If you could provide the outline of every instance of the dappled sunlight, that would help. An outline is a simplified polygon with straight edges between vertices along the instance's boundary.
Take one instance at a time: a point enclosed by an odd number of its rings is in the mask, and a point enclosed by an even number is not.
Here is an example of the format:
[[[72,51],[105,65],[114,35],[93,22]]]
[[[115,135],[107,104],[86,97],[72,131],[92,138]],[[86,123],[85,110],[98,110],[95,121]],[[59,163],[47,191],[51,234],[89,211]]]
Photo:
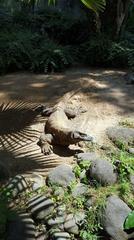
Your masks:
[[[50,169],[62,162],[72,162],[73,156],[79,149],[63,149],[55,147],[53,155],[45,156],[41,153],[37,143],[39,137],[44,128],[45,120],[44,118],[38,118],[32,109],[42,103],[48,106],[53,106],[59,101],[63,102],[69,106],[84,106],[87,110],[87,112],[82,114],[72,121],[76,128],[95,137],[100,145],[107,141],[105,133],[106,128],[117,124],[122,117],[132,116],[134,105],[133,98],[134,94],[132,86],[126,84],[124,77],[125,71],[86,69],[78,69],[74,70],[70,69],[64,74],[52,74],[48,75],[40,74],[15,73],[3,76],[0,77],[0,102],[6,102],[11,101],[11,104],[1,105],[0,118],[0,159],[4,159],[4,163],[8,166],[11,172],[11,176],[17,173],[23,173],[28,174],[34,171],[46,175]],[[20,105],[18,100],[24,100],[25,104]],[[29,105],[25,103],[31,102]],[[27,108],[23,107],[26,104]]]
[[[133,88],[126,84],[124,77],[126,71],[116,70],[109,70],[89,69],[85,68],[81,69],[75,68],[77,69],[71,69],[65,72],[65,74],[52,74],[48,75],[42,74],[35,74],[25,73],[15,74],[15,73],[7,75],[0,77],[0,101],[9,100],[16,100],[20,99],[26,101],[30,101],[34,103],[44,103],[48,105],[50,104],[54,104],[66,93],[74,90],[74,92],[76,91],[82,92],[95,102],[101,101],[101,102],[113,104],[120,111],[125,112],[132,111]]]
[[[30,87],[37,88],[41,88],[46,86],[46,83],[33,83],[29,85]]]

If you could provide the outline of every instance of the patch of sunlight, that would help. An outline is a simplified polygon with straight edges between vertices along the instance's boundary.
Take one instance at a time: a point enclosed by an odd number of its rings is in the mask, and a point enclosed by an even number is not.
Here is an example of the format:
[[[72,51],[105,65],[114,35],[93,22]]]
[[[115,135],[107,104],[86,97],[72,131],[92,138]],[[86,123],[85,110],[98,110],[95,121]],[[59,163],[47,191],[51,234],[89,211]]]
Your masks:
[[[47,84],[43,82],[44,83],[34,83],[30,84],[30,87],[39,88],[45,87]]]

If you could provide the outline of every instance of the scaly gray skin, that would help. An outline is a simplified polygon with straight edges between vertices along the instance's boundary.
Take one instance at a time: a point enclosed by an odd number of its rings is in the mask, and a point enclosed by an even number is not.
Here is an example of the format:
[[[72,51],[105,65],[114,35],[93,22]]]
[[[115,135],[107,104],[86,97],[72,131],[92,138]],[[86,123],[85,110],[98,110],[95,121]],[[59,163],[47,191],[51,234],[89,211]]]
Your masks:
[[[42,115],[49,116],[45,126],[44,133],[41,134],[38,144],[41,148],[41,152],[47,155],[52,153],[53,147],[51,146],[56,145],[68,146],[71,144],[75,144],[80,142],[81,141],[93,141],[93,137],[79,131],[75,131],[72,121],[68,119],[76,117],[76,113],[72,111],[74,110],[66,109],[64,110],[62,107],[58,106],[55,108],[47,108],[42,111]],[[83,112],[83,109],[79,111]]]

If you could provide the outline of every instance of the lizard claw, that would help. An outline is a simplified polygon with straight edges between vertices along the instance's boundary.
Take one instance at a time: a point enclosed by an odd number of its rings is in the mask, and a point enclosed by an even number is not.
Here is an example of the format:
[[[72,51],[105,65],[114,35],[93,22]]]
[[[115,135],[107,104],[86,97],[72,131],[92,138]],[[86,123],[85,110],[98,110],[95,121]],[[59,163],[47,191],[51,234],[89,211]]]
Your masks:
[[[41,148],[41,152],[45,155],[49,155],[53,153],[53,149],[52,145],[48,144],[50,143],[46,143],[42,145]]]

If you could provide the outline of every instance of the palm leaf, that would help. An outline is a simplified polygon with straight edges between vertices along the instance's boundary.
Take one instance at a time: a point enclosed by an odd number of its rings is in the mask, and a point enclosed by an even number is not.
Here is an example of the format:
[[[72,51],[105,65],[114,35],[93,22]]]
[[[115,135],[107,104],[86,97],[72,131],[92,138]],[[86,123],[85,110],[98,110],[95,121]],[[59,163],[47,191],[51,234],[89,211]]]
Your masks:
[[[4,147],[5,148],[7,147],[13,149],[16,144],[24,142],[25,143],[28,141],[32,141],[33,137],[35,138],[38,134],[36,130],[32,130],[31,126],[37,123],[42,120],[41,119],[38,112],[34,110],[37,108],[37,104],[26,103],[24,102],[18,101],[16,102],[2,103],[0,106],[0,145]]]
[[[15,102],[2,103],[0,106],[0,163],[4,164],[4,165],[9,171],[11,176],[18,174],[24,174],[28,175],[34,172],[39,173],[42,175],[46,176],[49,171],[53,168],[58,165],[62,162],[62,158],[58,157],[54,155],[48,156],[44,156],[41,152],[37,142],[42,131],[44,127],[44,117],[41,117],[37,110],[38,105],[36,104],[23,102],[21,101],[13,101]]]
[[[36,111],[35,110],[37,106],[37,104],[26,103],[21,101],[18,101],[14,102],[2,103],[0,106],[0,134],[1,136],[6,134],[12,134],[17,132],[17,133],[21,131],[30,126],[30,125],[35,123],[38,122],[39,118],[38,117],[39,113]]]
[[[103,11],[104,10],[106,5],[106,1],[104,0],[80,0],[86,7],[92,10],[96,13],[100,12],[98,11]]]
[[[51,5],[49,4],[54,4],[55,6],[56,0],[48,0],[48,4]]]
[[[105,8],[106,4],[106,0],[80,0],[85,6],[93,11],[94,11],[97,15],[99,11],[103,11]],[[48,4],[50,5],[51,4],[55,4],[56,2],[56,0],[48,0]]]

